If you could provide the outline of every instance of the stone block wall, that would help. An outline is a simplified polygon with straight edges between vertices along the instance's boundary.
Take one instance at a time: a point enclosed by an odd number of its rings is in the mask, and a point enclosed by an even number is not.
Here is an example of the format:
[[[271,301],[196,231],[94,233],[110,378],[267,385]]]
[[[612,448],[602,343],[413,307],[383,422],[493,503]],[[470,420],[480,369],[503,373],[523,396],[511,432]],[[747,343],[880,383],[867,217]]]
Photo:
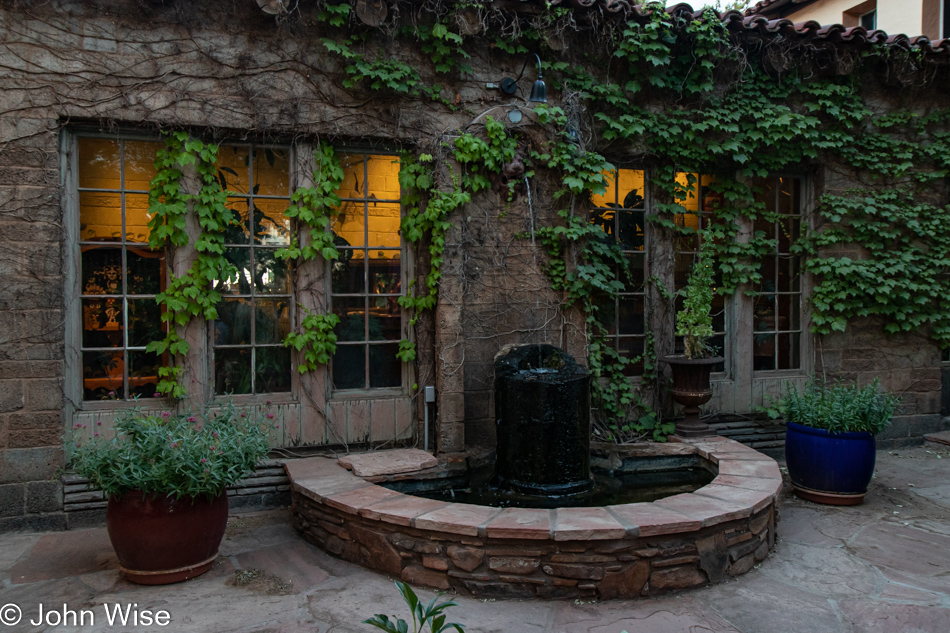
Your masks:
[[[293,507],[294,526],[307,540],[338,557],[383,572],[407,582],[479,596],[514,598],[587,598],[608,599],[658,595],[674,590],[697,587],[743,574],[766,557],[775,540],[775,514],[772,506],[750,517],[718,525],[693,533],[628,539],[559,542],[527,539],[486,539],[365,521],[296,494]]]
[[[515,200],[479,200],[465,207],[459,232],[459,269],[450,283],[461,285],[464,302],[458,327],[466,341],[464,386],[465,441],[468,446],[495,446],[494,380],[494,357],[507,345],[548,343],[566,349],[572,344],[568,331],[571,323],[561,306],[562,296],[552,290],[545,271],[549,260],[536,240],[532,243],[531,230],[550,220],[542,210],[551,208],[532,182],[532,201],[525,195],[518,195]],[[584,365],[586,353],[579,349],[573,352]]]
[[[820,338],[821,345],[816,351],[816,375],[864,384],[878,378],[885,390],[902,395],[902,403],[898,412],[902,415],[919,415],[938,414],[940,410],[941,383],[940,350],[933,342],[921,336],[912,334],[900,334],[885,336],[881,319],[866,318],[852,322],[845,332],[837,332]]]
[[[55,119],[23,117],[14,106],[18,96],[5,90],[0,91],[0,279],[0,456],[0,531],[12,529],[61,529],[63,525],[61,486],[51,480],[62,465],[61,436],[63,428],[63,342],[64,274],[62,260],[62,215],[60,207],[58,132]]]
[[[920,443],[924,434],[950,428],[950,419],[945,420],[941,414],[942,395],[941,352],[926,331],[886,334],[884,320],[879,317],[866,317],[851,320],[845,331],[816,337],[814,371],[816,377],[865,384],[877,378],[887,391],[901,396],[901,403],[890,428],[878,436],[879,446],[886,447]],[[816,180],[816,199],[825,194],[841,196],[854,189],[864,189],[880,183],[867,182],[864,177],[843,165],[829,165],[821,169]],[[853,244],[825,248],[824,254],[855,259],[863,259],[867,254]],[[923,201],[933,204],[945,204],[949,193],[945,186],[935,186],[921,194]],[[880,108],[899,107],[897,103],[884,101],[884,95],[878,94]]]

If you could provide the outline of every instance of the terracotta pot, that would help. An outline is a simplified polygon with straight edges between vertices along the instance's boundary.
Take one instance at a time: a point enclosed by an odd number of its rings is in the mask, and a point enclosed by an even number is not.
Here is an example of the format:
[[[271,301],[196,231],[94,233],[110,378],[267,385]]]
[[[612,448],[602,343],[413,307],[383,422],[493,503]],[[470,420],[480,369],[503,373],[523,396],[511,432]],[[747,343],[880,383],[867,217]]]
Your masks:
[[[140,491],[130,491],[122,495],[110,497],[107,508],[107,527],[111,542],[119,560],[121,570],[129,581],[147,585],[169,584],[186,580],[204,573],[212,566],[225,531],[228,515],[228,502],[226,492],[212,499],[202,496],[177,498],[167,495],[145,494]]]
[[[673,383],[671,394],[674,400],[683,406],[684,419],[676,423],[676,434],[683,437],[701,437],[715,434],[707,425],[699,421],[699,407],[709,401],[713,394],[709,379],[713,366],[723,362],[723,358],[718,356],[709,358],[691,359],[681,355],[664,356],[661,360],[671,367]]]

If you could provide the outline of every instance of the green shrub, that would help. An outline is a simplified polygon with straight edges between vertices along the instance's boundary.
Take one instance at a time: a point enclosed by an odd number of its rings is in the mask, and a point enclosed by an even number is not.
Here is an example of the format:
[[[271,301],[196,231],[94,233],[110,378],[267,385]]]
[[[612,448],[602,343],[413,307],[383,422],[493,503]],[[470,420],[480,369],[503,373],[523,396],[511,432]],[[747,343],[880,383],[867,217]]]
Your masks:
[[[114,437],[108,438],[96,428],[91,435],[84,425],[78,424],[67,433],[64,441],[67,465],[109,496],[118,496],[130,490],[140,490],[145,493],[170,494],[176,497],[205,495],[215,497],[252,471],[256,463],[267,455],[269,449],[270,417],[259,418],[247,413],[238,413],[231,402],[218,411],[196,414],[146,413],[138,409],[124,410],[117,415]]]
[[[871,383],[862,387],[855,384],[834,384],[830,386],[814,382],[799,390],[789,383],[787,392],[768,412],[773,417],[781,417],[790,422],[834,432],[848,432],[867,431],[876,435],[888,426],[900,398],[880,389],[880,382],[876,379]]]
[[[702,235],[703,242],[699,256],[695,261],[686,286],[681,292],[684,296],[683,307],[676,315],[676,335],[684,338],[684,354],[686,358],[693,359],[709,358],[715,355],[717,350],[709,345],[709,340],[714,334],[711,311],[714,292],[713,282],[714,276],[714,264],[713,243],[709,237]]]

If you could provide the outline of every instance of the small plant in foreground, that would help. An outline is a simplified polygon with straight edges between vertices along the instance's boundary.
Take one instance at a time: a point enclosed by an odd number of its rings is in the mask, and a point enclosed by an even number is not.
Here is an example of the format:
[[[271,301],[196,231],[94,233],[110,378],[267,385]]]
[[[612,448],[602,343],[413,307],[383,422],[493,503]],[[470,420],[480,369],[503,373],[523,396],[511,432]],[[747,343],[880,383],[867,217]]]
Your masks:
[[[363,621],[363,623],[372,625],[389,633],[422,633],[425,625],[428,624],[430,633],[441,633],[453,628],[459,633],[465,633],[461,624],[445,622],[447,616],[442,612],[448,607],[457,605],[453,599],[437,604],[437,600],[444,594],[440,593],[426,605],[422,603],[409,585],[395,580],[395,584],[409,608],[412,616],[412,630],[404,619],[391,620],[387,615],[377,614],[371,618]]]

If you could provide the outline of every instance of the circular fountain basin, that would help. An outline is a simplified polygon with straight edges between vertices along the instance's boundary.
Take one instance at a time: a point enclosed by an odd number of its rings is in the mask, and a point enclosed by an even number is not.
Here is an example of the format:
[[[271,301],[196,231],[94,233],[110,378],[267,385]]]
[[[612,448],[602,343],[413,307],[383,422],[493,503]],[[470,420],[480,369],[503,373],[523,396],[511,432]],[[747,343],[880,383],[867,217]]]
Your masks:
[[[331,458],[315,457],[286,463],[292,485],[293,525],[306,540],[341,558],[416,584],[482,596],[559,598],[574,597],[607,599],[646,596],[718,582],[746,572],[766,557],[775,540],[776,505],[783,481],[775,460],[727,438],[704,438],[671,445],[652,445],[652,450],[691,453],[706,461],[716,474],[711,483],[696,490],[651,502],[617,504],[603,507],[503,508],[440,501],[400,493],[354,475]]]

